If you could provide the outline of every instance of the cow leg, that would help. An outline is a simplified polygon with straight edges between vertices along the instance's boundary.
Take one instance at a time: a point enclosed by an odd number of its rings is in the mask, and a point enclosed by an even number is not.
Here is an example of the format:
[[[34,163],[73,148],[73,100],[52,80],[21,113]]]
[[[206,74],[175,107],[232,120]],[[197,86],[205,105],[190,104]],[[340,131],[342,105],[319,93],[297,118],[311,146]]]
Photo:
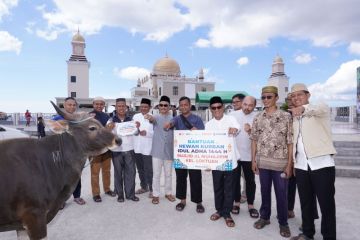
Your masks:
[[[28,235],[26,230],[17,230],[17,240],[30,240],[29,236]]]
[[[46,217],[45,212],[37,210],[33,210],[35,211],[25,213],[23,216],[22,221],[23,219],[23,224],[27,230],[27,232],[31,240],[37,240],[46,239],[47,233],[47,228]]]

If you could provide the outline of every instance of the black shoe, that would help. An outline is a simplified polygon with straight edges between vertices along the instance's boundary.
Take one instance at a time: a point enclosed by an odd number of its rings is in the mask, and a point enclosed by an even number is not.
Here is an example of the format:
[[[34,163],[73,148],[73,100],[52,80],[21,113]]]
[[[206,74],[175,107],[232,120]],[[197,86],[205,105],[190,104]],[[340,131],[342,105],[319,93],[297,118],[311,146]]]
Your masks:
[[[115,197],[116,195],[117,194],[113,191],[109,190],[110,191],[105,192],[105,194],[111,196],[111,197]]]
[[[139,198],[135,196],[134,196],[130,198],[126,198],[129,200],[135,201],[135,202],[139,201]]]
[[[124,200],[125,202],[124,197],[121,196],[117,198],[117,201],[120,202],[124,202]]]
[[[93,197],[93,200],[96,202],[101,202],[102,200],[100,196],[98,195],[97,195]]]

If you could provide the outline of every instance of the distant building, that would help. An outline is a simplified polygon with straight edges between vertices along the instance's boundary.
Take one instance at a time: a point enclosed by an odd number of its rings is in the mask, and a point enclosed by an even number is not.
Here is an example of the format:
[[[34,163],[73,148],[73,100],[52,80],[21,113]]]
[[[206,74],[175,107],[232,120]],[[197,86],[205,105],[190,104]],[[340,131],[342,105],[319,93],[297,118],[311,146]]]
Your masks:
[[[67,62],[67,67],[68,97],[85,98],[89,98],[89,74],[90,62],[87,61],[85,54],[85,39],[80,35],[79,30],[73,37],[71,42],[72,46],[72,54]]]
[[[280,104],[285,103],[285,99],[287,96],[289,89],[289,79],[287,75],[285,74],[284,69],[284,63],[282,58],[278,55],[277,55],[273,61],[272,68],[272,73],[269,78],[268,80],[268,84],[266,85],[276,86],[278,89],[279,100],[278,103]]]
[[[156,105],[162,95],[167,95],[171,100],[171,104],[175,105],[181,96],[187,96],[191,99],[193,106],[195,103],[195,97],[197,92],[201,92],[214,91],[215,87],[215,82],[205,82],[203,70],[201,67],[197,76],[192,78],[181,74],[180,66],[175,60],[166,55],[166,56],[156,61],[150,74],[141,79],[138,79],[137,86],[131,89],[131,96],[134,101],[135,107],[139,106],[140,101],[142,97],[146,97],[152,99],[155,104]]]

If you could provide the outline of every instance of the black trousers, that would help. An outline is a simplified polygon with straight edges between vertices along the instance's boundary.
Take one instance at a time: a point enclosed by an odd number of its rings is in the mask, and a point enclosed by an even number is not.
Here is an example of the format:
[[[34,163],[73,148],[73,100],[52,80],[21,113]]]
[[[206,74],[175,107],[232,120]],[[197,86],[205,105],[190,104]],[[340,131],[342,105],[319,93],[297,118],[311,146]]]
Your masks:
[[[232,208],[233,198],[233,185],[232,187],[233,179],[233,171],[222,171],[214,170],[212,171],[213,181],[214,193],[215,203],[215,207],[218,213],[225,218],[230,217],[230,212]]]
[[[241,185],[240,181],[241,175],[241,168],[243,171],[246,184],[246,190],[247,202],[249,205],[253,205],[255,197],[256,185],[255,180],[255,176],[252,170],[251,166],[251,162],[245,161],[238,161],[238,165],[233,171],[233,201],[238,202],[240,202],[241,194]]]
[[[202,179],[201,170],[183,169],[175,169],[176,175],[176,198],[181,199],[179,200],[186,199],[187,187],[187,176],[189,175],[190,182],[191,200],[192,202],[197,203],[201,203],[202,201]]]
[[[294,209],[296,193],[296,180],[295,176],[293,176],[289,178],[288,185],[288,211],[293,211]]]
[[[335,167],[328,167],[312,171],[309,167],[308,171],[296,169],[296,177],[302,213],[303,233],[308,237],[312,238],[315,234],[314,215],[314,195],[317,197],[322,215],[321,224],[321,231],[324,240],[332,240],[336,239],[336,218],[335,195]]]
[[[134,155],[136,161],[135,161],[140,181],[140,185],[142,189],[148,190],[152,192],[152,185],[153,173],[152,160],[152,156],[150,155],[144,155],[139,153],[135,153]]]
[[[79,179],[79,181],[73,193],[73,197],[76,198],[80,198],[81,192],[81,179]]]

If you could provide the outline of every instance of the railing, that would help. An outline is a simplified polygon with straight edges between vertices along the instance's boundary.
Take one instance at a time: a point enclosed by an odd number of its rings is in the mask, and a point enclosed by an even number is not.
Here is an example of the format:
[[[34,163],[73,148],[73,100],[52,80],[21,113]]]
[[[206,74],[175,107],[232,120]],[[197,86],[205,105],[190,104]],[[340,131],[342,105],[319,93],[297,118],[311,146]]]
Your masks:
[[[0,124],[5,125],[12,125],[16,126],[21,125],[26,125],[26,122],[25,113],[10,113],[12,114],[8,114],[0,119]],[[35,126],[37,125],[37,119],[38,117],[42,117],[44,120],[49,119],[51,119],[57,113],[31,113],[32,116],[30,120],[30,125]]]

